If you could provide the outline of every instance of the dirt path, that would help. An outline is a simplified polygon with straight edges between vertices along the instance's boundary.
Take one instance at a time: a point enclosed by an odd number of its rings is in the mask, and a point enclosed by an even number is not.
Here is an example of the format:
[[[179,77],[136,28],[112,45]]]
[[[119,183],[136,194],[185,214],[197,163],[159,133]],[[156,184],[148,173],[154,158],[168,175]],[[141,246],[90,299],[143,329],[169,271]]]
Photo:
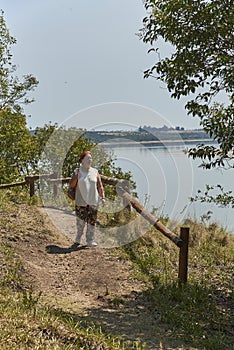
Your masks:
[[[28,234],[21,239],[17,239],[13,244],[25,267],[24,274],[35,291],[42,292],[41,300],[53,306],[75,314],[82,320],[93,321],[105,331],[113,334],[120,335],[129,340],[135,340],[139,339],[147,344],[146,350],[161,349],[186,349],[175,344],[168,344],[168,331],[162,327],[158,318],[150,312],[150,305],[143,296],[144,284],[133,278],[131,262],[121,258],[114,249],[86,248],[82,246],[79,250],[75,251],[70,248],[74,238],[75,230],[74,215],[70,212],[56,212],[51,208],[50,215],[42,209],[34,211],[35,220],[40,217],[42,227],[36,227],[33,221],[25,223],[27,231],[37,230],[37,235]],[[67,230],[66,234],[59,232],[51,222],[52,211],[57,222]],[[30,213],[21,210],[18,220],[22,217],[26,220]]]

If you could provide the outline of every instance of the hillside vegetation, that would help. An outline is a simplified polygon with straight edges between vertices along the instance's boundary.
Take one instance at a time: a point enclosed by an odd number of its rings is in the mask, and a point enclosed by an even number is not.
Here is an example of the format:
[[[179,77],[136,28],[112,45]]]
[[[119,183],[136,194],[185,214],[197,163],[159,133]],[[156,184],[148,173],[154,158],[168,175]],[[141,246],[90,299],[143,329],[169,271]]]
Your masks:
[[[102,142],[106,142],[108,143],[117,140],[122,143],[126,141],[127,142],[131,141],[138,142],[160,142],[162,143],[168,141],[176,141],[180,142],[187,141],[192,141],[196,140],[201,143],[203,139],[205,141],[209,140],[212,141],[207,134],[202,130],[174,130],[176,129],[170,130],[171,129],[165,130],[161,130],[149,127],[140,131],[87,131],[84,135],[94,142],[100,143]]]
[[[181,287],[177,286],[178,252],[176,247],[153,229],[136,241],[126,246],[116,249],[86,249],[78,251],[69,251],[70,241],[55,229],[38,207],[18,195],[17,202],[12,195],[11,201],[2,190],[0,196],[0,311],[1,332],[0,337],[0,349],[152,349],[192,349],[229,350],[233,349],[233,291],[234,237],[215,224],[200,224],[189,219],[184,223],[190,227],[189,276],[189,283]]]

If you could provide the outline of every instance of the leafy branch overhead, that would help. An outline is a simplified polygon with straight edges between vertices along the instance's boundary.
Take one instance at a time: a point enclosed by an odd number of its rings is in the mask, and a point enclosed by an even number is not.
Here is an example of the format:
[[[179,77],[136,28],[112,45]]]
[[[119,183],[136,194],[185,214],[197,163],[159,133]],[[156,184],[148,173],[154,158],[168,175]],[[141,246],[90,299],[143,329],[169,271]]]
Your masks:
[[[234,209],[234,198],[232,195],[232,191],[224,191],[224,190],[223,186],[219,185],[214,186],[206,185],[206,189],[204,193],[205,194],[201,193],[201,190],[198,190],[196,196],[191,198],[191,202],[197,201],[216,204],[220,207],[229,207]]]
[[[189,151],[190,157],[203,159],[203,167],[208,168],[222,166],[234,168],[234,96],[233,92],[234,84],[234,11],[233,1],[227,0],[218,0],[208,1],[202,0],[192,1],[170,0],[145,0],[147,15],[143,20],[143,27],[140,32],[140,36],[143,42],[150,44],[150,52],[157,52],[157,62],[143,73],[146,78],[153,76],[165,83],[172,97],[179,99],[186,95],[191,97],[186,106],[189,115],[200,117],[200,124],[207,133],[218,143],[214,149],[209,149],[203,145]],[[171,46],[171,54],[167,57],[162,58],[159,54],[159,39],[162,39]]]

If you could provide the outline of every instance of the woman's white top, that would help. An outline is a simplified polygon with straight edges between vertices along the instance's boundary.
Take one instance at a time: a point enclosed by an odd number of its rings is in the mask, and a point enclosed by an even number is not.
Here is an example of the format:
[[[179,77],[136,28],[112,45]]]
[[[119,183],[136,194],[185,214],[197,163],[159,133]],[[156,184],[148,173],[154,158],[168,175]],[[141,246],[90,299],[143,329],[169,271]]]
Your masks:
[[[99,201],[99,195],[97,189],[97,180],[98,170],[94,168],[91,167],[87,170],[84,169],[81,164],[80,168],[75,170],[75,174],[78,175],[78,182],[76,190],[75,202],[77,206],[86,206],[88,205],[97,206]]]

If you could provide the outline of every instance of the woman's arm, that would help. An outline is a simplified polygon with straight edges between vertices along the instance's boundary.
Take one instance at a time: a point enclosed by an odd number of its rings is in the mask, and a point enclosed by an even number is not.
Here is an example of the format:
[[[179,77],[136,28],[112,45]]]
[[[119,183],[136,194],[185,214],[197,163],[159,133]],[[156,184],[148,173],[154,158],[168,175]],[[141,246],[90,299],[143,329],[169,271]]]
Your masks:
[[[105,201],[105,194],[101,178],[100,174],[98,172],[97,179],[97,189],[99,194],[103,201],[104,199]]]

